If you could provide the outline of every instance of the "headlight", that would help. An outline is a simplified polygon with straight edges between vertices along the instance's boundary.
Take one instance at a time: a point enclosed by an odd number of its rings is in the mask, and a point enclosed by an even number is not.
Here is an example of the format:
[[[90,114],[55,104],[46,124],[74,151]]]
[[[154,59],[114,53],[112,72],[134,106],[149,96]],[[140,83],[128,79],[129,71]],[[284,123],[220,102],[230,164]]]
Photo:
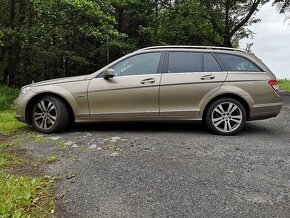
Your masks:
[[[21,96],[27,93],[31,88],[30,86],[25,86],[21,88],[19,96]]]

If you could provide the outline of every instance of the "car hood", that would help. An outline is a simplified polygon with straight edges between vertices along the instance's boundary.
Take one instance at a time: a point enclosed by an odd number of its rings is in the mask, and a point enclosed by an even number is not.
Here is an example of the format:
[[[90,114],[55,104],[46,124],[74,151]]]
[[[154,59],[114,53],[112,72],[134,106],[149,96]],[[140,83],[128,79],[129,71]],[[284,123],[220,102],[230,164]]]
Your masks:
[[[43,81],[30,84],[31,87],[41,86],[48,85],[64,83],[72,82],[81,81],[86,79],[87,75],[82,75],[84,76],[76,76],[72,77],[60,78],[56,79],[48,80]]]

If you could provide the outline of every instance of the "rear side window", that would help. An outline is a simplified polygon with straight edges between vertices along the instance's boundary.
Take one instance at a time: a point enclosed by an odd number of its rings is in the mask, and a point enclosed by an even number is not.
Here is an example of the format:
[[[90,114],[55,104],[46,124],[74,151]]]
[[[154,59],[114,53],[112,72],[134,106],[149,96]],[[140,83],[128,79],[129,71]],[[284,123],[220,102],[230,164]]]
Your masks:
[[[194,72],[202,72],[202,55],[201,53],[187,52],[170,52],[169,55],[169,61],[168,72],[171,73],[175,73]]]
[[[245,58],[240,56],[225,54],[217,54],[220,59],[225,63],[228,69],[226,70],[230,71],[234,71],[251,72],[261,72],[261,69],[252,62]]]
[[[204,55],[204,72],[221,72],[222,70],[220,66],[212,54],[206,53]]]

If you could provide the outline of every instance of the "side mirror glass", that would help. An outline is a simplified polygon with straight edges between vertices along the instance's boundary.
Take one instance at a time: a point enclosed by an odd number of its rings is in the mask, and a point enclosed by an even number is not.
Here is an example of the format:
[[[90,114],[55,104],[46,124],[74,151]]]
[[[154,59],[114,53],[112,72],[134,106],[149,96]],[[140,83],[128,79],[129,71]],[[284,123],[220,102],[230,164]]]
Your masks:
[[[115,69],[110,68],[106,70],[103,72],[103,78],[105,79],[109,79],[115,77],[114,70]]]

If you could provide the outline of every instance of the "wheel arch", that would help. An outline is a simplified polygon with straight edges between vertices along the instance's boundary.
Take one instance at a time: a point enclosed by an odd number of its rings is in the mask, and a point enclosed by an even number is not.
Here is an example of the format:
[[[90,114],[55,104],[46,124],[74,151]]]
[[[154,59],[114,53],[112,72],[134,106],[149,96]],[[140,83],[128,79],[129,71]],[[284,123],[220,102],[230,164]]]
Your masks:
[[[224,98],[232,98],[240,102],[244,107],[246,111],[246,120],[248,121],[250,117],[250,106],[246,99],[239,95],[232,93],[225,93],[218,95],[209,100],[206,104],[202,112],[202,120],[205,120],[206,113],[211,104],[217,100]]]
[[[47,96],[52,96],[57,98],[61,100],[66,106],[69,111],[70,122],[71,121],[75,122],[75,115],[73,110],[72,107],[67,99],[60,95],[56,93],[50,92],[41,92],[43,93],[39,93],[34,96],[28,101],[25,111],[26,122],[29,124],[33,123],[32,122],[32,120],[31,111],[33,106],[36,101],[42,97]]]

